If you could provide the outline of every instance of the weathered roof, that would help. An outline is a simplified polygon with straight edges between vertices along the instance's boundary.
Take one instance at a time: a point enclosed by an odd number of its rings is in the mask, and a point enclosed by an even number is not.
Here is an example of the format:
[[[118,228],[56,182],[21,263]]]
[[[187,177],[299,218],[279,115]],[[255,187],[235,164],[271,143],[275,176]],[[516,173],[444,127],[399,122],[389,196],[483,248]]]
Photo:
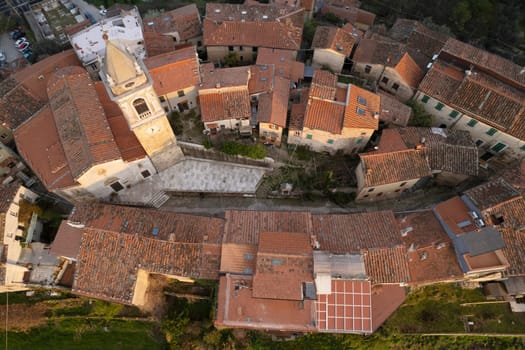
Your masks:
[[[476,256],[494,251],[505,247],[505,244],[499,231],[491,227],[484,227],[477,231],[473,231],[458,235],[458,238],[466,248],[470,256]]]
[[[398,182],[419,179],[427,176],[431,176],[431,170],[423,151],[412,149],[398,151],[386,153],[365,153],[360,155],[364,176],[364,186],[369,187]]]
[[[161,240],[140,235],[135,235],[95,229],[85,229],[81,242],[77,263],[77,271],[72,291],[81,295],[127,304],[131,304],[137,279],[138,270],[142,269],[152,273],[157,273],[194,278],[211,279],[217,279],[218,275],[220,259],[220,245],[211,245]]]
[[[498,205],[502,203],[520,196],[519,192],[504,180],[500,178],[474,187],[464,192],[465,195],[482,211]]]
[[[346,101],[347,105],[345,109],[345,113],[343,125],[346,128],[361,128],[377,130],[378,129],[381,104],[380,102],[381,98],[380,96],[355,85],[349,85],[348,90],[349,88],[348,100]]]
[[[325,4],[321,9],[321,13],[333,13],[338,17],[354,24],[362,24],[368,26],[373,25],[375,18],[375,14],[358,8],[353,6],[344,6],[333,4]]]
[[[379,90],[378,94],[381,100],[381,112],[379,116],[380,120],[386,123],[404,127],[406,126],[410,118],[412,113],[412,108],[404,104],[392,95],[389,94],[383,91]]]
[[[199,63],[196,52],[194,47],[187,47],[152,57],[146,58],[144,62],[153,81],[153,85],[155,92],[159,95],[163,95],[190,87],[200,85]]]
[[[293,82],[297,82],[304,77],[304,63],[296,61],[294,57],[295,50],[286,50],[267,48],[262,47],[258,49],[256,64],[271,64],[275,65],[275,74],[284,78],[289,79]]]
[[[410,281],[410,274],[408,266],[408,260],[406,247],[401,246],[399,247],[365,249],[362,250],[364,257],[366,271],[370,281],[374,284],[387,284],[391,283],[395,284],[406,283]]]
[[[303,126],[312,129],[327,131],[333,134],[341,134],[343,125],[345,108],[345,104],[341,102],[337,103],[333,101],[315,98],[310,98],[308,102],[304,119]]]
[[[317,26],[314,37],[312,43],[312,48],[317,49],[317,48],[324,49],[330,49],[346,57],[350,55],[355,42],[355,38],[349,33],[340,28],[336,27],[324,26]]]
[[[76,259],[79,253],[83,229],[79,227],[75,227],[68,224],[67,220],[63,220],[60,225],[55,237],[52,243],[50,251],[53,255],[66,257],[72,259]]]
[[[228,243],[251,244],[258,244],[259,240],[259,236],[261,232],[291,232],[311,234],[312,232],[311,214],[309,212],[277,211],[228,210],[225,214],[226,222],[223,242]]]
[[[94,165],[122,158],[110,129],[103,109],[94,86],[85,69],[78,67],[68,67],[57,71],[55,77],[48,82],[48,92],[51,108],[61,144],[72,175],[75,179]]]
[[[169,35],[177,35],[177,41],[183,41],[200,36],[202,34],[200,16],[196,4],[190,4],[170,11],[164,12],[154,17],[148,17],[143,20],[143,29],[144,33],[152,32]]]
[[[204,46],[230,46],[234,45],[241,46],[264,47],[295,50],[300,48],[304,15],[304,9],[295,9],[285,6],[249,5],[206,3],[206,17],[203,22]]]
[[[46,187],[50,191],[60,188],[73,187],[76,183],[71,173],[59,136],[52,112],[50,107],[45,107],[36,114],[29,120],[15,130],[14,135],[18,151],[21,156]],[[35,137],[36,132],[40,137]]]
[[[313,250],[314,267],[313,271],[315,275],[322,274],[327,274],[334,278],[355,279],[367,279],[363,255],[359,254],[334,254],[326,251]]]
[[[286,124],[288,108],[288,102],[290,90],[290,80],[283,78],[275,77],[273,84],[273,88],[270,93],[266,93],[259,96],[259,105],[257,117],[257,122],[262,122],[271,123],[279,126],[285,128]]]
[[[163,54],[168,53],[176,49],[176,44],[171,36],[161,34],[154,32],[144,32],[144,44],[148,57],[152,57]]]
[[[17,181],[7,184],[0,184],[0,193],[2,194],[0,197],[0,213],[6,213],[10,206],[16,194],[22,185]],[[3,237],[3,232],[0,236]]]
[[[403,244],[399,233],[396,221],[391,211],[379,211],[366,213],[348,214],[313,215],[313,233],[315,234],[320,245],[319,250],[332,252],[337,254],[354,253],[358,253],[363,249],[368,249],[392,247]]]
[[[214,68],[213,64],[208,63],[201,65],[202,83],[199,90],[212,89],[220,87],[233,87],[246,86],[247,88],[250,79],[251,71],[250,67],[246,67],[220,68],[221,69]]]
[[[218,89],[220,91],[209,93],[199,93],[199,97],[202,120],[204,122],[209,122],[232,119],[249,119],[251,115],[249,95],[247,89],[240,89],[221,91]]]

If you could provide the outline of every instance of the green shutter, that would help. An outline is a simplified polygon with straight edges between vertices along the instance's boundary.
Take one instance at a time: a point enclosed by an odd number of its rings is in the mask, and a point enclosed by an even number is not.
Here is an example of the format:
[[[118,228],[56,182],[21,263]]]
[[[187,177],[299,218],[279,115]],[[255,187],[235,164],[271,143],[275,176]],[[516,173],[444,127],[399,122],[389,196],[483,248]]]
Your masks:
[[[333,144],[334,142],[334,140],[332,139],[328,139],[327,142],[329,144]]]
[[[357,144],[361,144],[363,140],[362,138],[361,138],[357,140],[356,143]]]
[[[441,111],[443,109],[444,105],[443,103],[438,103],[435,107],[435,109]]]
[[[491,150],[495,152],[499,152],[503,150],[506,146],[506,145],[500,142],[496,143],[493,147],[492,145]]]
[[[472,119],[467,123],[468,126],[473,127],[478,123],[476,120]]]
[[[312,139],[312,135],[311,134],[307,134],[306,137],[307,139],[311,140]]]
[[[452,118],[456,118],[459,114],[460,113],[454,110],[448,115]]]
[[[497,132],[497,130],[493,128],[490,128],[486,133],[487,135],[492,136]]]
[[[520,150],[525,151],[525,145],[522,145],[520,148]]]
[[[426,95],[425,94],[421,100],[421,102],[426,103],[429,101],[430,97]]]

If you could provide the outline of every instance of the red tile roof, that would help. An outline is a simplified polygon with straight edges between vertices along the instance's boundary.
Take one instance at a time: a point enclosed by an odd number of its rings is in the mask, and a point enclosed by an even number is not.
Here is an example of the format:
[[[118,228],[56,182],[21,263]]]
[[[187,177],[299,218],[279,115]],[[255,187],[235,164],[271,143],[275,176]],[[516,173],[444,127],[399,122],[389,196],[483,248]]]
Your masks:
[[[248,210],[244,211],[228,210],[225,214],[226,222],[224,240],[225,243],[252,244],[258,244],[259,240],[259,236],[261,232],[291,232],[312,234],[312,218],[310,212],[276,211],[254,211]]]
[[[78,227],[74,227],[68,224],[67,220],[63,220],[53,241],[51,247],[50,252],[57,256],[61,256],[73,259],[76,259],[79,253],[83,229]]]
[[[189,87],[200,85],[199,63],[194,47],[187,47],[178,50],[152,57],[146,58],[144,62],[153,80],[155,92],[159,95],[163,95],[185,89]]]
[[[304,77],[304,63],[296,61],[294,57],[294,51],[268,48],[262,48],[258,50],[256,64],[270,64],[275,65],[275,74],[282,77],[290,80],[293,82],[297,82]]]
[[[320,245],[320,250],[329,251],[333,253],[358,253],[363,249],[385,248],[399,246],[403,243],[392,211],[379,211],[377,212],[351,214],[313,215],[313,233],[315,234]]]
[[[238,87],[243,86],[248,87],[251,73],[250,67],[242,67],[226,68],[216,69],[213,64],[208,63],[201,65],[202,77],[202,83],[200,86],[200,90],[230,87]]]
[[[372,311],[373,331],[377,330],[394,312],[405,300],[406,295],[405,288],[395,285],[374,285],[372,288]]]
[[[474,223],[470,215],[468,214],[470,210],[465,203],[458,195],[452,198],[435,206],[433,210],[437,215],[451,230],[456,235],[468,232],[474,231],[478,228]]]
[[[369,26],[373,25],[375,18],[375,14],[352,6],[348,6],[344,7],[333,5],[327,4],[321,8],[321,13],[325,14],[327,13],[331,13],[342,19],[354,24],[358,24],[360,23]]]
[[[295,50],[300,48],[304,15],[304,9],[296,10],[286,6],[246,5],[206,3],[206,17],[203,22],[204,46],[241,46],[262,47]]]
[[[217,316],[215,323],[216,326],[237,327],[248,329],[261,329],[297,332],[311,332],[316,330],[315,321],[315,309],[313,300],[281,300],[256,298],[252,296],[252,278],[248,276],[237,276],[228,274],[220,278],[218,297]]]
[[[332,100],[335,98],[336,91],[337,85],[337,77],[333,74],[327,71],[323,70],[315,70],[314,73],[310,90],[310,97],[316,97],[321,99]]]
[[[341,134],[342,131],[345,109],[344,103],[336,103],[332,101],[314,98],[310,98],[306,110],[303,126],[312,129],[327,131],[333,134]]]
[[[360,155],[364,176],[364,187],[370,187],[393,183],[417,179],[432,175],[430,167],[423,151],[412,149],[386,153],[365,153]]]
[[[407,252],[406,247],[402,246],[401,247],[383,248],[375,248],[363,250],[366,273],[373,284],[393,283],[394,284],[406,283],[410,281],[410,274],[408,264]]]
[[[483,211],[499,205],[510,200],[516,199],[517,197],[521,197],[520,193],[513,187],[504,180],[500,178],[474,187],[464,192],[465,195],[475,204],[477,208]]]
[[[168,53],[176,49],[176,44],[171,36],[160,34],[153,32],[144,32],[144,44],[148,57],[152,57],[163,54]]]
[[[190,4],[170,11],[164,12],[155,17],[151,17],[143,19],[143,27],[144,33],[152,32],[169,35],[178,34],[178,41],[185,41],[202,35],[200,16],[197,8],[195,4]]]
[[[309,89],[302,89],[300,90],[294,90],[290,93],[294,96],[294,102],[291,106],[290,117],[289,125],[288,126],[289,130],[302,130],[304,123],[304,119],[309,99],[308,97],[309,93]],[[295,100],[298,97],[297,103],[295,103]]]
[[[13,200],[21,185],[17,180],[13,182],[8,184],[0,184],[0,192],[2,195],[0,198],[0,214],[5,214],[9,208]],[[0,236],[3,242],[3,232]]]
[[[406,84],[414,89],[418,87],[424,75],[423,71],[421,69],[414,60],[408,53],[405,53],[396,65],[395,69],[403,79],[406,83]]]
[[[85,229],[82,239],[77,264],[77,271],[73,288],[74,293],[90,297],[127,304],[132,303],[138,269],[142,269],[152,273],[158,273],[192,278],[217,279],[218,275],[220,258],[220,249],[218,245],[212,245],[166,241],[139,235],[125,234],[109,231],[93,229]]]
[[[271,123],[279,126],[285,129],[288,109],[288,102],[290,90],[290,80],[278,77],[275,77],[273,84],[273,88],[270,93],[266,93],[259,96],[259,103],[257,117],[257,122],[262,122]]]
[[[146,157],[146,152],[131,129],[120,108],[116,103],[111,100],[103,83],[99,81],[100,82],[95,82],[95,88],[105,113],[116,143],[119,150],[124,161],[129,162]]]
[[[169,241],[191,243],[221,244],[224,227],[224,220],[215,218],[142,208],[102,204],[84,204],[76,207],[69,218],[70,222],[90,228],[105,230],[120,233],[139,234],[151,238]]]
[[[318,26],[315,33],[312,43],[312,48],[330,49],[346,57],[348,57],[352,51],[355,42],[355,38],[349,33],[340,28],[336,27],[324,26]]]
[[[220,271],[223,272],[254,275],[255,270],[257,249],[257,245],[247,244],[223,243],[221,250],[221,260]]]
[[[344,124],[342,125],[346,128],[361,128],[377,130],[379,125],[379,118],[381,105],[380,100],[381,100],[380,96],[369,91],[361,88],[355,85],[349,85],[349,96],[347,102],[347,106],[345,110]],[[362,103],[363,100],[366,103]]]
[[[250,95],[253,94],[270,91],[272,89],[274,80],[275,66],[271,65],[253,65],[249,67],[250,71],[250,76],[248,84],[248,88]]]
[[[68,166],[68,162],[61,144],[55,122],[50,107],[45,107],[30,119],[15,130],[14,135],[18,152],[43,183],[48,190],[52,191],[56,189],[70,187],[76,185],[75,181]],[[40,137],[35,137],[36,132]]]
[[[209,122],[232,119],[249,119],[251,115],[249,95],[247,89],[239,89],[222,91],[218,88],[218,92],[209,93],[207,90],[206,93],[199,92],[199,97],[202,120],[204,122]]]
[[[385,123],[403,127],[407,125],[412,113],[412,108],[404,104],[392,95],[380,90],[378,93],[381,99],[381,112],[379,117],[381,121],[384,121]]]
[[[55,77],[48,82],[48,92],[50,103],[58,133],[72,176],[76,178],[94,165],[122,158],[110,129],[103,109],[94,86],[85,69],[78,67],[68,67],[57,72]]]

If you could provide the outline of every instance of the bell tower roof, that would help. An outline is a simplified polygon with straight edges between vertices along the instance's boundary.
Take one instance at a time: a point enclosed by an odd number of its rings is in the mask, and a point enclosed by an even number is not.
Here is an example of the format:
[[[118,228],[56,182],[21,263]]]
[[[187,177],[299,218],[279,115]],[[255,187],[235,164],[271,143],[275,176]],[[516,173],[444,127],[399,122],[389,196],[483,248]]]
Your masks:
[[[121,47],[118,42],[111,41],[107,41],[104,67],[102,74],[104,74],[103,80],[107,81],[109,87],[115,95],[119,95],[139,86],[147,82],[148,79],[136,58]]]

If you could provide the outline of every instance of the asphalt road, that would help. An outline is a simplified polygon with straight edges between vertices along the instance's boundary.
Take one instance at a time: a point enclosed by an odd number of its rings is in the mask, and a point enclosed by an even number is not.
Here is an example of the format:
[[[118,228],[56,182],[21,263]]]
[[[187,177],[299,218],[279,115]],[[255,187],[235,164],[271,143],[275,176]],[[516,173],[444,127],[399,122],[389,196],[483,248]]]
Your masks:
[[[7,60],[7,62],[11,62],[17,59],[17,58],[21,57],[21,53],[17,50],[14,44],[14,41],[9,37],[9,33],[5,32],[0,35],[0,51],[1,51],[5,52]]]

